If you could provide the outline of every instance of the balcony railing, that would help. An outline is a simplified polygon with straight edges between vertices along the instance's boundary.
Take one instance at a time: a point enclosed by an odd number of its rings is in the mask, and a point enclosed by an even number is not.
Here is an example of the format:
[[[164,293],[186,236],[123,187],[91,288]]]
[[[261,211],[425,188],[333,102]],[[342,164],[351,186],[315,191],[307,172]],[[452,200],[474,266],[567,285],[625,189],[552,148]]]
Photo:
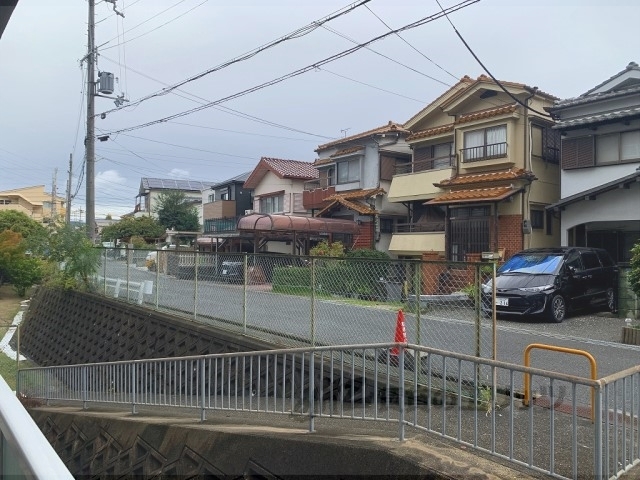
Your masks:
[[[427,232],[445,232],[445,225],[444,221],[441,222],[432,222],[410,223],[400,223],[396,224],[396,228],[394,233],[404,233]]]
[[[325,189],[329,187],[334,185],[333,179],[329,178],[321,178],[307,181],[304,184],[304,191],[311,191],[320,188]]]
[[[502,143],[497,143],[461,149],[462,161],[465,162],[472,162],[504,157],[507,157],[507,142],[500,142]]]
[[[231,232],[235,232],[237,228],[237,223],[240,216],[235,216],[233,217],[229,217],[212,219],[208,219],[204,220],[204,233],[207,234],[212,233]]]
[[[423,171],[434,170],[453,167],[455,166],[455,155],[445,156],[436,158],[417,161],[409,163],[399,164],[395,166],[395,175],[399,174],[414,173]]]

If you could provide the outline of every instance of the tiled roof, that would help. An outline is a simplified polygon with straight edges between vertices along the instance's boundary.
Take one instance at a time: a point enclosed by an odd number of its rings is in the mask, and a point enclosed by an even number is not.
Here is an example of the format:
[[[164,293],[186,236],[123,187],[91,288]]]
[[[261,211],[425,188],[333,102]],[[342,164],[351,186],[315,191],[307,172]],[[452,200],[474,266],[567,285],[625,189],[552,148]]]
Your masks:
[[[460,115],[456,121],[456,123],[465,123],[506,114],[515,112],[519,106],[515,103],[496,107],[494,107],[482,110]]]
[[[160,189],[169,190],[192,191],[201,191],[209,188],[216,183],[215,182],[211,182],[187,180],[167,179],[163,179],[143,177],[141,180],[141,190]]]
[[[259,183],[267,172],[271,171],[280,178],[311,180],[319,177],[319,174],[313,163],[294,160],[290,160],[262,157],[260,161],[248,177],[244,184],[244,188],[255,188]]]
[[[513,169],[479,173],[458,175],[448,179],[443,180],[436,186],[444,187],[475,184],[491,182],[508,181],[520,179],[534,180],[535,178],[533,173],[524,169],[517,169]]]
[[[558,100],[558,97],[538,89],[537,87],[532,87],[522,83],[505,81],[498,81],[504,86],[509,86],[526,90],[531,91],[535,90],[535,94],[546,97],[552,100]],[[492,78],[482,73],[477,79],[477,81],[482,81],[491,83],[495,83]]]
[[[630,62],[623,70],[612,76],[589,90],[580,96],[588,96],[594,91],[598,89],[617,77],[621,75],[630,70],[640,71],[639,65],[635,62]]]
[[[342,138],[325,144],[320,145],[316,148],[316,152],[345,143],[379,134],[390,133],[398,133],[411,134],[402,125],[392,121],[389,121],[386,125],[379,127],[347,137]]]
[[[338,204],[355,211],[363,215],[371,215],[378,212],[367,204],[356,201],[359,200],[364,200],[385,193],[384,189],[380,188],[373,188],[371,189],[365,189],[355,190],[343,193],[335,194],[328,197],[324,200],[331,202],[316,215],[321,216]]]
[[[474,81],[472,78],[465,74],[454,86],[444,92],[433,101],[431,102],[425,107],[406,121],[404,125],[411,123],[422,116],[428,110],[434,105],[438,104],[441,100],[443,98],[453,90],[462,91],[466,90]]]
[[[417,131],[405,139],[408,141],[422,139],[453,131],[454,127],[454,123],[446,125],[437,127],[430,128],[425,130]]]
[[[551,128],[555,129],[559,129],[606,122],[623,118],[640,116],[640,107],[624,109],[615,111],[572,118],[564,121],[562,120],[557,120],[555,125]]]
[[[558,108],[579,105],[617,97],[619,96],[623,96],[640,92],[640,85],[629,88],[608,92],[583,95],[558,101],[554,103],[553,107],[548,108],[552,112]]]
[[[366,147],[359,145],[361,146],[356,146],[340,150],[330,156],[331,157],[337,157],[346,155],[358,152],[359,151],[364,149]]]
[[[217,183],[214,185],[212,185],[212,188],[216,188],[234,183],[235,182],[239,182],[243,183],[247,180],[251,173],[252,172],[246,172],[236,176]]]
[[[520,189],[517,189],[510,186],[500,186],[502,187],[497,187],[477,189],[467,189],[445,193],[429,201],[425,202],[425,204],[443,204],[466,203],[470,203],[490,201],[500,201],[520,191]]]

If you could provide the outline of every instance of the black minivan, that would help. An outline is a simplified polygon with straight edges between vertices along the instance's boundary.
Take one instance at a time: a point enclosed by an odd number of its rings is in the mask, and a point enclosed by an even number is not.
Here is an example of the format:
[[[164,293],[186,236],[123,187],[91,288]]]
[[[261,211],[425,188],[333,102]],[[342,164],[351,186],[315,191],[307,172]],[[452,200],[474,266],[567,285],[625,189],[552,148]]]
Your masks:
[[[614,313],[617,308],[618,269],[605,249],[581,247],[529,248],[514,255],[496,270],[496,294],[494,302],[497,314],[523,315],[544,315],[551,321],[561,323],[569,311],[599,304],[604,305]],[[483,308],[486,314],[491,314],[492,282],[490,280],[482,286]]]

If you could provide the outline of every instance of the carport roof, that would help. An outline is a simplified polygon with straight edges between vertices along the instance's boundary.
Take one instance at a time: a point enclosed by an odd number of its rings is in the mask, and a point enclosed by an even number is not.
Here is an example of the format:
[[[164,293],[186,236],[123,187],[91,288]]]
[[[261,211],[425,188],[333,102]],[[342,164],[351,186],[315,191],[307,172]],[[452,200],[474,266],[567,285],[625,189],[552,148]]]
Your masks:
[[[255,214],[242,217],[238,220],[237,229],[241,231],[284,232],[336,233],[340,233],[355,234],[359,232],[359,226],[356,222],[348,220],[287,215]]]

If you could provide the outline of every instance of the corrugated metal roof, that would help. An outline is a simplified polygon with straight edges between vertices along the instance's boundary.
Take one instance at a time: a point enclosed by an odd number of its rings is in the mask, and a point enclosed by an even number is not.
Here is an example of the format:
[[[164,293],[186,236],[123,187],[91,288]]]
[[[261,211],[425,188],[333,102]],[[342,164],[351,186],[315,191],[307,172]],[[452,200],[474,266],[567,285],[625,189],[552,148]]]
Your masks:
[[[189,180],[169,179],[164,179],[143,177],[141,180],[141,187],[148,190],[155,189],[177,190],[186,191],[201,191],[209,188],[217,182],[210,182]]]
[[[285,232],[335,233],[346,233],[355,234],[359,233],[359,226],[356,222],[347,220],[313,217],[308,217],[287,215],[253,214],[241,217],[238,221],[237,229],[241,231]]]

